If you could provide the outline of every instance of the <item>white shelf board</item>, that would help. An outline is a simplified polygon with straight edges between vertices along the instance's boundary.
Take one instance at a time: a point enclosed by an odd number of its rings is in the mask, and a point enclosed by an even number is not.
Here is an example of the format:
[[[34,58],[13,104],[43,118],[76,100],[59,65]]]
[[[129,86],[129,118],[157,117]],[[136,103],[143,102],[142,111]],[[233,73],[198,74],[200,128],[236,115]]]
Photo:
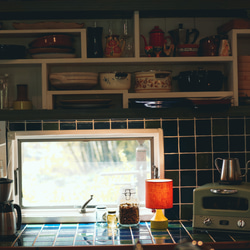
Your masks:
[[[128,99],[134,99],[153,98],[190,98],[213,97],[223,97],[221,98],[232,97],[233,95],[233,91],[211,91],[207,92],[168,92],[144,93],[128,93]]]
[[[223,57],[219,57],[218,56],[214,57],[172,57],[150,58],[146,57],[134,58],[122,58],[124,57],[118,58],[85,58],[87,59],[81,58],[57,58],[35,59],[18,59],[0,60],[0,64],[8,64],[12,65],[19,64],[40,64],[44,63],[51,64],[72,64],[77,63],[90,64],[119,63],[130,63],[128,64],[139,63],[179,63],[204,62],[208,63],[211,62],[219,63],[222,62],[231,62],[233,61],[232,56]]]

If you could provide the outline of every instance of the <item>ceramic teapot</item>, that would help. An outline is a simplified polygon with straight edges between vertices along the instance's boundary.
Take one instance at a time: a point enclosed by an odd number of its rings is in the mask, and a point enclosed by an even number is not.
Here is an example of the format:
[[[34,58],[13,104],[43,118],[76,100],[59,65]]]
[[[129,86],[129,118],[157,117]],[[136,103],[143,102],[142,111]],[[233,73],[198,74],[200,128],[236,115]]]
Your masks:
[[[119,57],[121,56],[123,52],[125,47],[125,43],[126,43],[124,39],[119,39],[119,36],[117,35],[110,35],[106,37],[106,45],[104,53],[105,57]]]

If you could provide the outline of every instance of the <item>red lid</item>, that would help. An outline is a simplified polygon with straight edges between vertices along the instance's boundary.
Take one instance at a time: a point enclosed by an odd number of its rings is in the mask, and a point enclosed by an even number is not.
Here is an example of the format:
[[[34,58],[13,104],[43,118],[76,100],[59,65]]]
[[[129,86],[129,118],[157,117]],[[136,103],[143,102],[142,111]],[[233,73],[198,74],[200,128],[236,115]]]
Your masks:
[[[155,26],[153,30],[150,31],[150,33],[165,33],[158,27],[160,26]]]

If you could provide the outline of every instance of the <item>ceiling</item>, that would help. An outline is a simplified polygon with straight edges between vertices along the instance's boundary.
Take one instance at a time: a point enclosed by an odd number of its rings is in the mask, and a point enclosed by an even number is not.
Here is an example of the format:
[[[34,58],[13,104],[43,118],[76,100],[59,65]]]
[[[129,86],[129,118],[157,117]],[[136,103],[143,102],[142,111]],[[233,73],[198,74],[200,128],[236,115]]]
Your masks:
[[[55,19],[96,18],[100,18],[110,16],[117,17],[115,16],[131,15],[133,11],[138,10],[140,11],[141,15],[150,16],[170,17],[177,16],[226,16],[248,18],[250,11],[250,0],[206,0],[208,1],[200,0],[120,0],[0,0],[0,15],[2,20],[21,19]]]

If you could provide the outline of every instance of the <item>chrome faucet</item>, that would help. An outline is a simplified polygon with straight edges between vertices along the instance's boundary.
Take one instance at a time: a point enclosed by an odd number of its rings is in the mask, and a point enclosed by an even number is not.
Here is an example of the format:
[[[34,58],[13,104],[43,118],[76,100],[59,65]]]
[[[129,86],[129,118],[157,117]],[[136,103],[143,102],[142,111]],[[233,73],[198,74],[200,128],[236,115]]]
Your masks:
[[[89,202],[93,199],[93,195],[91,195],[89,200],[86,201],[82,207],[80,211],[80,213],[86,213],[86,208]]]

